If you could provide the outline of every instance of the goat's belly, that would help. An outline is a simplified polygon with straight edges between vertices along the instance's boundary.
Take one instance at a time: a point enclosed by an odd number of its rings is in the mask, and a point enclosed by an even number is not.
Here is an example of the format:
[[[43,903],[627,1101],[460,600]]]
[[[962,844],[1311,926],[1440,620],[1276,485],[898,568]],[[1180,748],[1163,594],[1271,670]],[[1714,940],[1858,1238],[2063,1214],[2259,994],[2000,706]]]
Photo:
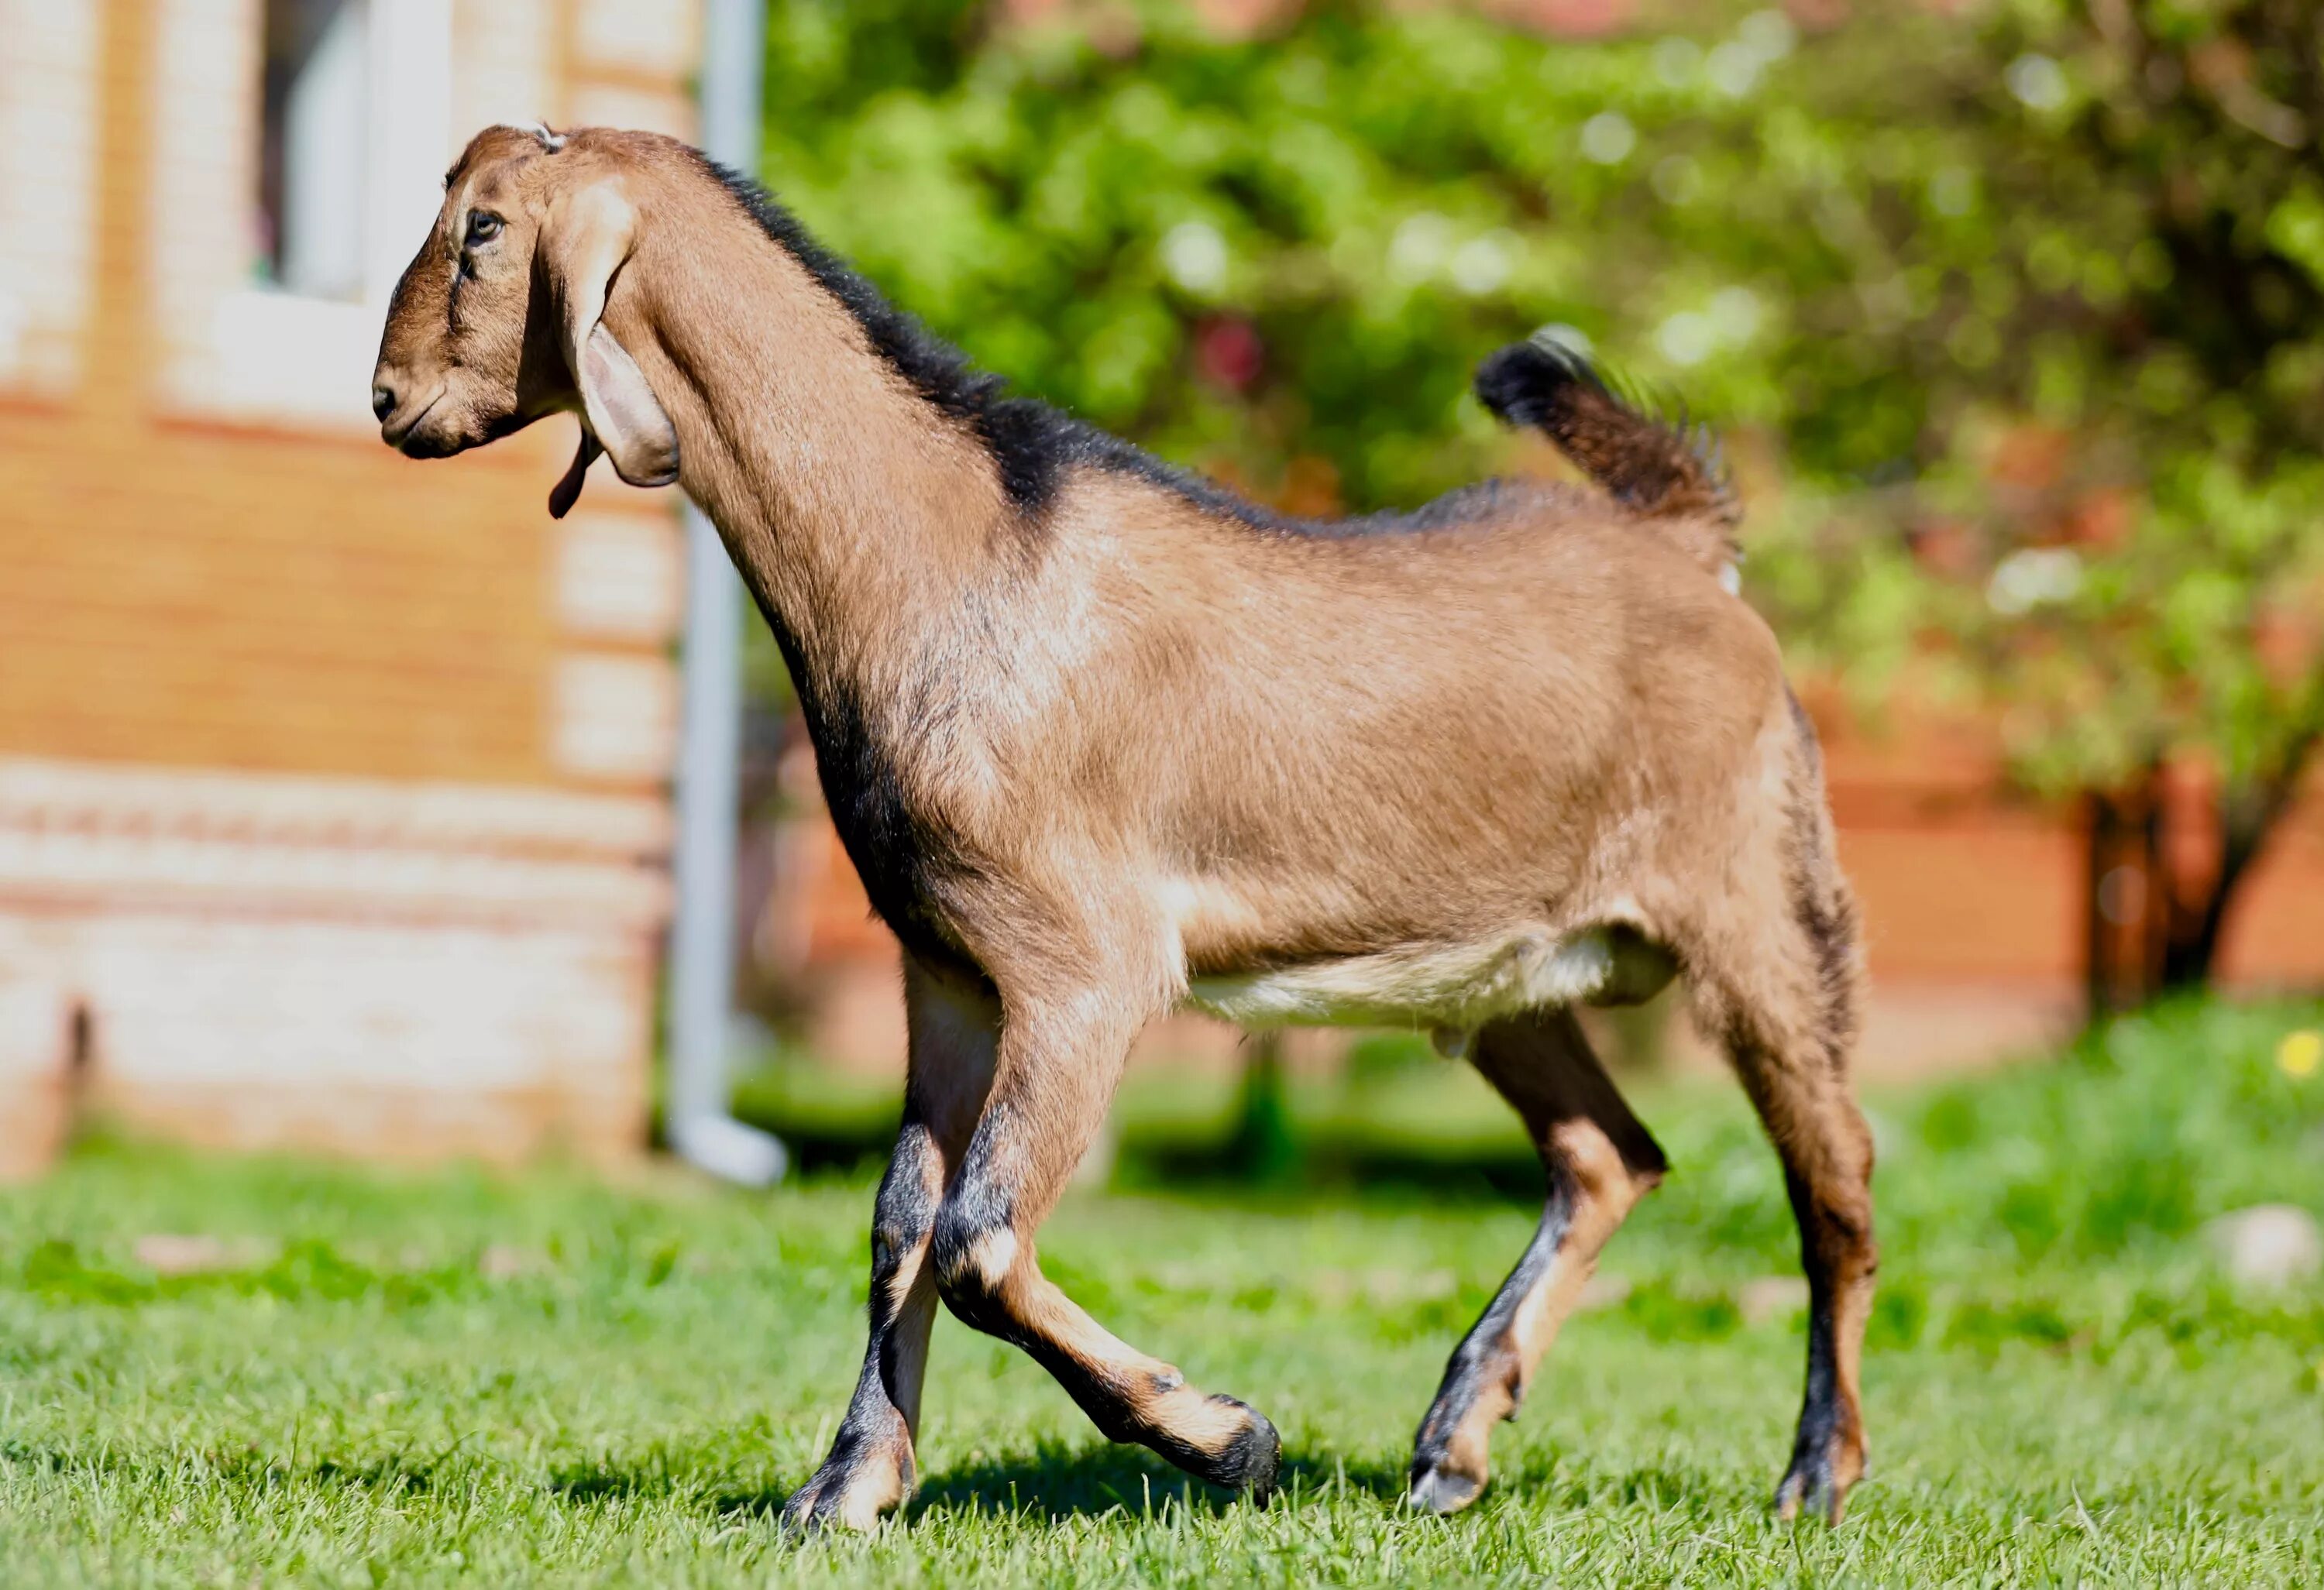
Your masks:
[[[1667,951],[1627,927],[1591,927],[1558,939],[1544,931],[1473,943],[1387,952],[1300,964],[1248,975],[1192,979],[1185,1004],[1240,1025],[1333,1025],[1427,1026],[1446,1033],[1469,1033],[1493,1018],[1526,1010],[1584,1004],[1627,1004],[1650,998],[1672,979],[1676,967]]]

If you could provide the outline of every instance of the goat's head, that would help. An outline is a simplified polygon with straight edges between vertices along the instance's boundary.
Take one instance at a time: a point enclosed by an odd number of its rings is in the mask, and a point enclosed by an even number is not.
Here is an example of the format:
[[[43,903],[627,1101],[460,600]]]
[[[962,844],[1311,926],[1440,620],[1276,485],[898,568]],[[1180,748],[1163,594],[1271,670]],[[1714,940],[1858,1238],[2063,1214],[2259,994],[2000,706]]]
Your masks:
[[[632,357],[603,323],[608,297],[636,242],[636,214],[625,174],[635,166],[630,134],[592,132],[561,136],[538,127],[496,126],[477,134],[448,174],[440,215],[391,299],[372,400],[385,442],[413,457],[443,457],[496,440],[551,412],[578,411],[584,434],[573,464],[550,494],[551,513],[561,517],[577,497],[587,465],[604,450],[624,480],[638,485],[665,485],[678,477],[676,431]]]

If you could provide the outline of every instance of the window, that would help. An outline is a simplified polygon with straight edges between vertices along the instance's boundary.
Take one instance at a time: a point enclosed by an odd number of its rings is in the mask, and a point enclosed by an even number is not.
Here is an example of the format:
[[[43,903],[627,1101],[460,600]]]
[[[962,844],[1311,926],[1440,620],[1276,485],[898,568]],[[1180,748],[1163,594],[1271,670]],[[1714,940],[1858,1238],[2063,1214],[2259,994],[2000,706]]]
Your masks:
[[[369,7],[364,0],[267,0],[264,17],[263,98],[257,238],[259,276],[302,297],[360,299],[364,286],[364,207],[368,130],[367,37]]]
[[[0,0],[0,386],[53,393],[69,390],[78,377],[81,331],[94,280],[95,211],[97,182],[98,7],[37,0]]]
[[[384,302],[437,212],[442,172],[454,149],[454,0],[159,0],[162,40],[156,57],[154,283],[168,402],[181,411],[369,428],[369,380]],[[517,0],[490,0],[493,14]]]

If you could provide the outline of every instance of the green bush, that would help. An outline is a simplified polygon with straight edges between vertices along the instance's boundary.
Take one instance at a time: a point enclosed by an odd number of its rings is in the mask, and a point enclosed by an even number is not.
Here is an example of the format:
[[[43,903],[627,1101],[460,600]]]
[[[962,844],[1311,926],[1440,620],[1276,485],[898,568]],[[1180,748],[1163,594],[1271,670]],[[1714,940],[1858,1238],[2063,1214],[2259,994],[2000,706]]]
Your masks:
[[[1672,26],[1588,41],[1536,36],[1462,6],[1316,0],[1256,39],[1221,39],[1177,4],[1066,9],[1061,25],[1006,25],[983,4],[783,0],[773,7],[764,170],[774,188],[898,299],[1024,388],[1303,511],[1407,503],[1542,453],[1499,433],[1466,391],[1478,357],[1553,321],[1738,437],[1755,505],[1746,590],[1778,622],[1797,669],[1842,682],[1867,713],[1903,691],[1989,709],[2020,780],[2052,796],[2139,780],[2161,758],[2199,753],[2226,775],[2218,816],[2232,863],[2264,840],[2324,728],[2316,631],[2323,600],[2324,183],[2312,152],[2324,115],[2324,9],[2260,0],[2140,6],[2002,0],[1945,15],[1916,0],[1874,0],[1837,28],[1804,34],[1779,9],[1688,5]],[[2200,979],[2216,943],[2191,917],[2172,980]],[[755,676],[779,688],[770,646]]]

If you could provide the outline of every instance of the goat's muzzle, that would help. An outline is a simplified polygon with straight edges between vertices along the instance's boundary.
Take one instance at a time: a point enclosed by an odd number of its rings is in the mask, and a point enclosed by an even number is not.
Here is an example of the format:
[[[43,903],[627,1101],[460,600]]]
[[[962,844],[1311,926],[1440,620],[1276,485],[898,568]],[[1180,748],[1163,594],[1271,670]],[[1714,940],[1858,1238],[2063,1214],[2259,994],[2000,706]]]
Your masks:
[[[409,456],[420,458],[446,457],[461,450],[462,444],[458,438],[424,429],[424,423],[446,393],[440,386],[420,403],[396,402],[394,390],[383,384],[374,391],[374,411],[380,413],[382,440]],[[390,400],[383,410],[382,397]]]

